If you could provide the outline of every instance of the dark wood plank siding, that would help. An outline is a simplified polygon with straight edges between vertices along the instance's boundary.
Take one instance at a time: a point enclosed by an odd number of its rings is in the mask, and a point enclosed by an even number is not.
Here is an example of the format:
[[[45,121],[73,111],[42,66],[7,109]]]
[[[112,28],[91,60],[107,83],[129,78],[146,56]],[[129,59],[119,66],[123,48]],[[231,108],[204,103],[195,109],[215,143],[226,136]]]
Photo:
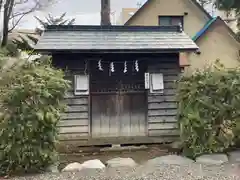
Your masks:
[[[60,140],[64,140],[62,141],[69,140],[86,141],[89,137],[90,128],[89,111],[89,97],[88,95],[78,96],[74,95],[74,75],[77,74],[82,74],[87,73],[87,66],[85,66],[84,60],[79,59],[75,56],[72,56],[56,55],[54,56],[53,57],[53,65],[56,67],[61,68],[66,70],[66,74],[65,78],[71,82],[71,86],[70,90],[66,93],[65,98],[66,106],[67,104],[66,111],[61,116],[61,120],[59,123]]]
[[[92,138],[92,130],[90,126],[93,125],[91,121],[92,115],[90,115],[91,108],[90,105],[90,96],[75,96],[73,92],[73,85],[69,92],[66,95],[65,99],[68,106],[65,113],[63,114],[59,125],[61,134],[60,139],[65,141],[67,143],[69,139],[74,142],[78,142],[78,145],[93,145],[100,144],[98,145],[113,143],[111,144],[140,143],[149,143],[166,142],[173,137],[177,137],[178,133],[176,115],[177,115],[176,88],[175,80],[179,79],[180,69],[177,55],[165,54],[158,55],[152,54],[130,54],[133,60],[136,59],[142,60],[146,59],[146,67],[149,72],[158,72],[163,73],[164,79],[164,94],[152,94],[148,93],[145,97],[145,104],[147,108],[147,122],[145,118],[146,127],[141,127],[145,133],[140,134],[139,138],[135,141],[133,137],[120,139],[121,137],[103,137],[101,143],[96,137]],[[92,58],[95,57],[89,57],[87,58],[80,54],[61,54],[57,55],[53,55],[53,65],[68,70],[66,74],[66,78],[73,82],[73,74],[84,74],[89,72],[89,67],[85,65],[85,59]],[[125,131],[124,129],[124,134],[129,135],[126,133],[134,131],[137,132],[137,126],[139,130],[139,119],[136,114],[135,110],[140,108],[136,108],[132,111],[133,117],[133,121],[137,125],[131,126]],[[110,59],[115,59],[116,54],[100,55],[103,57],[110,56]],[[114,134],[115,130],[111,128],[115,125],[110,124],[108,131]],[[129,104],[138,102],[138,96]],[[103,118],[104,122],[108,123],[109,119]],[[126,59],[124,55],[121,59]],[[125,127],[125,123],[123,123],[123,127]],[[107,132],[100,132],[103,134]]]
[[[178,128],[176,116],[177,116],[177,112],[176,91],[176,85],[175,81],[178,80],[180,73],[180,69],[177,56],[169,58],[161,59],[157,61],[150,63],[148,68],[149,72],[156,72],[163,73],[164,83],[164,94],[152,94],[148,93],[148,135],[151,137],[174,137],[178,135]]]
[[[65,99],[67,105],[65,113],[62,114],[61,120],[59,124],[60,129],[59,129],[61,137],[62,140],[66,140],[70,139],[72,140],[83,139],[87,139],[89,135],[89,103],[88,96],[74,96],[72,92],[67,93]]]

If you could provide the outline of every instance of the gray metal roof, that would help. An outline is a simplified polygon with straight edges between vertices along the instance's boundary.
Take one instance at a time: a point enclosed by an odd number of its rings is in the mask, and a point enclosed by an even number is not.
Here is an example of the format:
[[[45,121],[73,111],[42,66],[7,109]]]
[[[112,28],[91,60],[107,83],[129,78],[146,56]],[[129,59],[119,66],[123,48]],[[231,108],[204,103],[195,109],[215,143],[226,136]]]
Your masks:
[[[76,26],[49,26],[40,39],[35,48],[37,50],[42,51],[46,50],[50,51],[75,50],[85,51],[90,50],[133,50],[164,50],[185,51],[189,50],[192,51],[198,49],[198,46],[192,41],[188,35],[181,31],[179,27],[162,27],[156,26],[152,27],[134,26]]]

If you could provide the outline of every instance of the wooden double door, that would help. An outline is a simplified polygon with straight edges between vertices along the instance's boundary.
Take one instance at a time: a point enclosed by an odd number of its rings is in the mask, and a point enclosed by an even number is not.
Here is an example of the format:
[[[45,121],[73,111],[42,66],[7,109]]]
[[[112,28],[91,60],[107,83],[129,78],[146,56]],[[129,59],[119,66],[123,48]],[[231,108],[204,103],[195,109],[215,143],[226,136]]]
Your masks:
[[[134,93],[130,94],[124,93],[125,94],[117,93],[115,94],[102,94],[92,96],[92,137],[114,137],[145,136],[146,132],[146,112],[145,114],[146,106],[145,93]]]
[[[137,72],[134,68],[134,64],[128,63],[128,69],[127,73],[123,73],[123,64],[119,63],[115,66],[115,72],[111,73],[104,67],[108,67],[108,64],[103,62],[103,69],[106,71],[101,71],[93,66],[91,69],[90,85],[91,97],[91,130],[93,138],[106,137],[115,137],[146,136],[146,113],[147,109],[146,92],[144,88],[144,73],[145,69],[141,68]]]

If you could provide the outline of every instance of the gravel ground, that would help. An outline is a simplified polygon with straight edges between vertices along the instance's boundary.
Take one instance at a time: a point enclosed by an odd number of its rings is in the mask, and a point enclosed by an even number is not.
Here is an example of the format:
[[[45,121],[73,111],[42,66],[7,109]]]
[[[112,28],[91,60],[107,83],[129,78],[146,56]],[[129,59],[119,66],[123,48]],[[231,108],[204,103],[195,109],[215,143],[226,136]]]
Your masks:
[[[116,169],[111,169],[107,168],[104,170],[85,170],[80,172],[70,173],[43,174],[39,175],[22,177],[10,178],[13,180],[235,180],[240,179],[240,170],[239,165],[228,165],[230,164],[219,166],[203,166],[195,163],[188,166],[166,165],[161,165],[157,164],[153,165],[142,165],[137,167],[133,169],[126,168]]]

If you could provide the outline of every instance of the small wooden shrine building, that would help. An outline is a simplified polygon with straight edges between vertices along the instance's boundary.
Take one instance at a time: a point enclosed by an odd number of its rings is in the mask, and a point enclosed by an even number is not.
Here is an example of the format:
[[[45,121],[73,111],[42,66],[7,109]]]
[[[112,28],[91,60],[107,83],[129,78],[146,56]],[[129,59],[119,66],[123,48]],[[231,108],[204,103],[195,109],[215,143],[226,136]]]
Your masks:
[[[176,88],[175,82],[179,77],[180,73],[179,58],[179,52],[195,51],[198,49],[197,45],[182,31],[181,27],[175,26],[167,27],[129,26],[83,26],[74,25],[70,26],[50,26],[46,29],[35,48],[38,52],[52,54],[52,62],[54,66],[67,70],[66,77],[72,81],[72,89],[66,96],[66,100],[68,107],[66,111],[62,116],[59,126],[62,140],[66,140],[76,141],[80,145],[128,144],[139,143],[153,143],[171,141],[178,135],[176,115],[177,115]]]

